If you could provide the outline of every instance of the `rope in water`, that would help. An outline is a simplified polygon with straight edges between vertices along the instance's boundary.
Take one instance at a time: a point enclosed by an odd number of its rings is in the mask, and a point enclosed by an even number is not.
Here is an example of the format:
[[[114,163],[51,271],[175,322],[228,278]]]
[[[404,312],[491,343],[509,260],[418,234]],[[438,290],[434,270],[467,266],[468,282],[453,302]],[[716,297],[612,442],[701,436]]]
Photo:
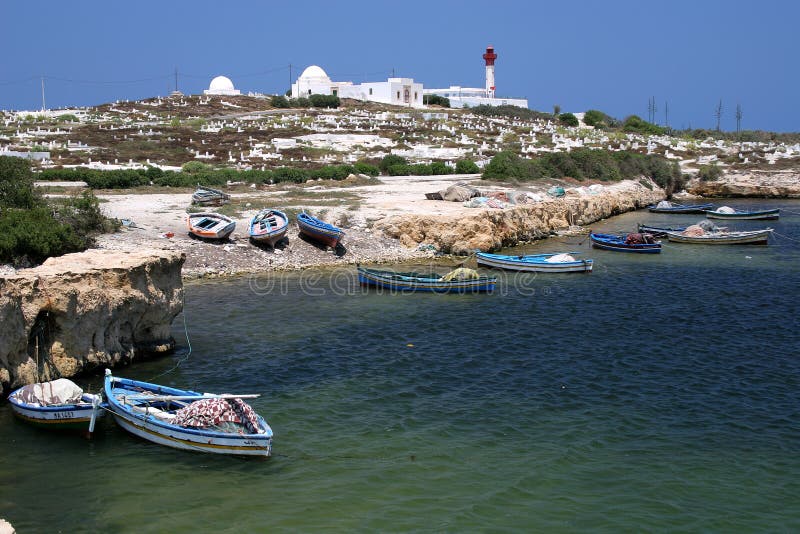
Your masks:
[[[178,359],[178,360],[173,367],[165,371],[150,378],[149,381],[152,381],[158,378],[174,371],[184,362],[189,358],[192,353],[192,346],[189,338],[187,322],[187,318],[185,302],[185,288],[182,294],[182,300],[183,320],[185,336],[189,350],[185,355]]]

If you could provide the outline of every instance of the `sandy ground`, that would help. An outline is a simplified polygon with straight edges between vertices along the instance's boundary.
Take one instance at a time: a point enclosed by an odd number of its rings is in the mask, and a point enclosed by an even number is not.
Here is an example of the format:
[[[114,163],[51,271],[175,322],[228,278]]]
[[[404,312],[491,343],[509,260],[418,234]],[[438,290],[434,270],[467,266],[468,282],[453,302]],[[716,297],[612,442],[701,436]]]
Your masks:
[[[481,185],[478,175],[451,175],[423,177],[381,177],[378,184],[362,186],[336,187],[311,185],[301,188],[304,192],[322,196],[332,195],[326,205],[304,206],[295,202],[289,205],[281,199],[292,192],[274,185],[265,189],[232,194],[232,202],[242,205],[242,211],[235,217],[237,228],[229,240],[218,242],[200,240],[188,234],[186,223],[187,210],[191,205],[191,193],[98,194],[103,211],[109,216],[133,221],[136,227],[123,227],[118,233],[100,236],[97,243],[100,248],[122,250],[144,246],[184,251],[187,257],[184,272],[188,277],[223,275],[279,269],[296,269],[311,265],[331,265],[401,261],[432,256],[433,251],[409,249],[369,229],[374,221],[393,215],[407,213],[437,215],[474,212],[460,203],[426,200],[425,193],[441,190],[456,182],[467,182],[477,187]],[[288,239],[278,245],[275,250],[251,244],[247,237],[248,220],[261,207],[300,211],[307,207],[313,214],[325,210],[324,219],[344,227],[346,233],[342,248],[336,251],[320,247],[300,237],[295,221],[290,224]],[[360,197],[356,207],[352,201],[336,207],[336,194]]]

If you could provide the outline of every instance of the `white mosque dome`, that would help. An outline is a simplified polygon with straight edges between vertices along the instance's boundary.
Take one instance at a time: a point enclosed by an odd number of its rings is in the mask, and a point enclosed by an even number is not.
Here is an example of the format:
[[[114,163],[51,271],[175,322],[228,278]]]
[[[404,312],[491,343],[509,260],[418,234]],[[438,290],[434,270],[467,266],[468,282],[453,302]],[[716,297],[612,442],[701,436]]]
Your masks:
[[[232,81],[228,78],[224,76],[218,76],[213,78],[209,86],[209,91],[234,91],[234,86]]]
[[[300,80],[311,82],[326,83],[331,83],[330,79],[324,70],[320,67],[316,65],[311,65],[304,70],[300,77]]]

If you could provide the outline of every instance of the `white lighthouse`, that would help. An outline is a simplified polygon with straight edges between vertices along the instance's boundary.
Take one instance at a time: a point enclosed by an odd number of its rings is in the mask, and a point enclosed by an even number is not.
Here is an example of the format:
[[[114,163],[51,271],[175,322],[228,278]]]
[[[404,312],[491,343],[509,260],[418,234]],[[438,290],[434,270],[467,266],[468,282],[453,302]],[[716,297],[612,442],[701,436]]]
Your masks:
[[[494,64],[497,56],[492,45],[488,45],[482,59],[485,59],[486,79],[486,98],[495,98],[495,87]]]

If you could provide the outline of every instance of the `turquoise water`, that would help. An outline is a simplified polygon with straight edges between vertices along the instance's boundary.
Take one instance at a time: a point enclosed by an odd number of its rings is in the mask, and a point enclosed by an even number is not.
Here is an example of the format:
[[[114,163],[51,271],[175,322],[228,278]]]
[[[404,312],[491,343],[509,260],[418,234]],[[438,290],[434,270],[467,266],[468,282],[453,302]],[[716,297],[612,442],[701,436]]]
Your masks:
[[[576,250],[596,260],[592,275],[502,275],[493,295],[396,295],[358,288],[353,268],[189,284],[186,291],[186,317],[192,349],[189,359],[181,317],[173,327],[180,346],[175,355],[115,370],[119,376],[149,380],[181,363],[157,382],[209,391],[263,394],[251,403],[275,430],[274,458],[264,461],[209,456],[168,449],[134,438],[105,420],[93,441],[48,433],[14,420],[6,403],[0,407],[0,513],[21,532],[90,531],[157,532],[364,531],[797,531],[800,527],[800,375],[797,326],[800,291],[800,215],[784,212],[780,221],[739,222],[740,228],[774,227],[779,234],[769,246],[715,247],[667,244],[662,255],[642,256],[591,250],[585,237],[557,238],[515,251]],[[636,212],[593,226],[600,231],[630,230],[638,222],[685,224],[701,218]],[[730,205],[779,206],[800,214],[798,201],[728,201]],[[99,390],[99,376],[80,383]]]

